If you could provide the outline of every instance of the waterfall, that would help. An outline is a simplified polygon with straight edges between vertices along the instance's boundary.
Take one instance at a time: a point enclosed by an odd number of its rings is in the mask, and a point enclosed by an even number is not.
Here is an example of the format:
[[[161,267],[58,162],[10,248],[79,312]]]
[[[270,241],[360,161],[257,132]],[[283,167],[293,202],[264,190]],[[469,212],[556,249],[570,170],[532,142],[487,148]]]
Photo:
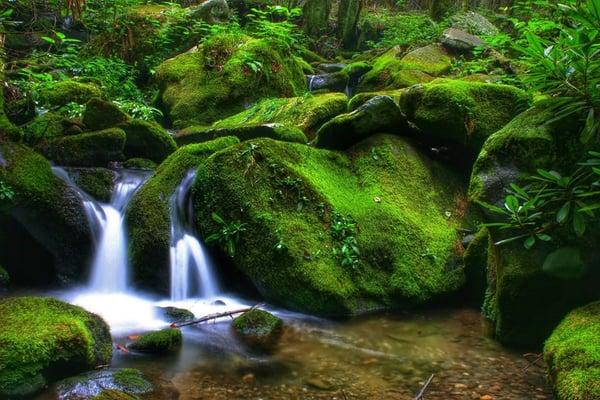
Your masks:
[[[123,293],[127,291],[128,281],[127,236],[125,229],[123,213],[131,198],[135,192],[144,181],[144,175],[123,170],[113,191],[110,203],[100,205],[94,209],[96,220],[100,221],[100,239],[94,257],[91,270],[91,277],[89,285],[92,291],[110,293]]]
[[[196,295],[206,298],[213,297],[218,294],[218,284],[213,272],[213,268],[207,255],[195,232],[191,223],[193,213],[190,189],[195,179],[195,172],[190,170],[171,198],[171,239],[170,254],[171,300],[176,301],[184,300]]]
[[[317,76],[315,75],[311,75],[310,74],[309,79],[308,91],[311,92],[313,91],[313,85],[314,81]]]

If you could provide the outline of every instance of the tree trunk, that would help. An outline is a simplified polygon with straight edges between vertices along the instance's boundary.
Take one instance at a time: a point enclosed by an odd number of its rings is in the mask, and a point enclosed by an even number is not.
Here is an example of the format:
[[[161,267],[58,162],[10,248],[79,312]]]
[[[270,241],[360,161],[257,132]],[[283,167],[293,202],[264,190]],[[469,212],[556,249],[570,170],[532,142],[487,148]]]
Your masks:
[[[355,49],[358,37],[358,31],[357,27],[363,6],[363,0],[340,0],[338,14],[338,36],[342,44],[345,49]]]
[[[331,11],[331,0],[307,0],[303,7],[304,28],[307,35],[314,37],[319,37],[323,32],[327,31],[330,13]]]

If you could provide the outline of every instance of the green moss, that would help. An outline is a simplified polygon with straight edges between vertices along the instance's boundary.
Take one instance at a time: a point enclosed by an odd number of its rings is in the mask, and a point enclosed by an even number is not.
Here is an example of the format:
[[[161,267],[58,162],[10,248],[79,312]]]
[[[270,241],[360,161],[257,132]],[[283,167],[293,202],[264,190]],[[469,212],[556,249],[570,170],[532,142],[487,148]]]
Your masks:
[[[236,334],[246,345],[255,350],[266,351],[268,352],[274,350],[282,334],[283,322],[281,319],[265,311],[258,309],[253,309],[235,318],[232,324],[233,329]]]
[[[481,228],[475,235],[473,239],[468,245],[463,256],[463,261],[465,268],[466,281],[465,292],[467,298],[479,304],[483,304],[487,285],[487,266],[488,258],[489,236],[488,232],[486,228]]]
[[[0,289],[4,289],[7,288],[10,282],[10,277],[8,273],[5,269],[0,266]]]
[[[115,384],[121,390],[128,393],[144,393],[152,391],[152,384],[146,379],[141,371],[131,368],[122,368],[115,371],[112,376]],[[177,340],[176,338],[177,334],[172,334],[173,338],[171,340],[174,344]]]
[[[153,161],[157,163],[161,162],[176,150],[177,146],[175,142],[168,132],[157,123],[134,119],[118,126],[125,131],[126,139],[124,153],[127,158],[145,158]]]
[[[162,330],[143,334],[134,342],[128,345],[131,350],[147,353],[164,353],[173,351],[179,349],[181,346],[183,338],[180,329],[168,328]],[[122,375],[122,379],[127,379],[127,382],[131,383],[132,374],[128,373]],[[137,382],[140,378],[135,378]],[[116,375],[114,380],[117,380]]]
[[[0,179],[10,185],[15,194],[12,205],[5,213],[16,219],[23,228],[52,255],[33,265],[19,263],[3,265],[11,274],[15,281],[33,279],[35,275],[52,276],[54,267],[61,274],[63,279],[76,278],[86,265],[91,245],[91,238],[86,216],[77,194],[62,181],[53,174],[50,164],[44,157],[25,146],[9,143],[0,143],[0,152],[7,163],[0,171]],[[12,246],[3,246],[3,250],[10,253]],[[0,223],[0,235],[2,237],[4,225]],[[7,234],[8,240],[12,236],[9,230]],[[24,243],[18,243],[17,245],[22,247]],[[27,244],[35,247],[32,243]]]
[[[347,111],[347,97],[341,93],[326,93],[316,95],[308,94],[301,97],[289,98],[266,99],[261,101],[250,109],[215,123],[214,127],[220,128],[247,125],[255,125],[271,123],[276,123],[299,128],[308,136],[312,136],[321,125],[332,118]]]
[[[352,97],[348,103],[348,107],[349,111],[353,111],[357,109],[368,101],[378,96],[387,96],[393,99],[396,104],[399,104],[402,93],[407,89],[399,89],[397,90],[359,93]]]
[[[128,208],[126,217],[129,237],[129,252],[135,279],[138,283],[142,283],[156,290],[167,291],[168,287],[169,243],[170,239],[170,227],[169,200],[177,187],[189,171],[197,168],[200,162],[213,153],[240,142],[236,137],[225,137],[213,141],[181,147],[159,166],[155,173],[134,196]]]
[[[72,178],[76,185],[98,201],[106,203],[110,201],[115,183],[116,173],[112,170],[101,168],[70,168],[68,171],[70,177]]]
[[[408,130],[408,124],[399,107],[392,98],[385,96],[378,96],[369,100],[351,113],[339,115],[328,122],[319,129],[315,143],[316,147],[332,149],[345,149],[374,134],[386,132],[392,133],[405,134]]]
[[[126,135],[122,129],[112,128],[94,132],[89,132],[76,135],[60,137],[48,140],[41,143],[36,148],[49,159],[60,165],[67,166],[105,166],[112,161],[119,161],[123,159],[123,151],[125,147]]]
[[[229,222],[239,221],[247,224],[247,230],[236,245],[236,254],[232,261],[237,268],[249,277],[266,298],[291,308],[322,315],[352,314],[368,310],[421,304],[459,288],[463,279],[462,270],[453,268],[457,221],[453,215],[447,219],[446,212],[452,213],[456,196],[463,194],[462,185],[449,171],[428,159],[404,139],[380,134],[350,149],[346,154],[266,139],[254,140],[215,153],[200,166],[194,188],[195,214],[201,231],[205,237],[221,229],[211,218],[213,211]],[[340,245],[332,236],[330,215],[333,211],[352,216],[360,228],[356,238],[360,252],[360,263],[357,267],[343,266],[339,257],[332,250]]]
[[[203,43],[197,51],[185,53],[163,63],[157,70],[156,78],[161,90],[161,99],[167,114],[174,126],[181,128],[193,125],[206,125],[240,112],[244,109],[244,105],[265,97],[284,97],[297,96],[306,90],[306,82],[301,66],[293,56],[278,43],[264,39],[254,39],[243,35],[225,34]],[[259,62],[262,66],[256,74],[249,66],[248,62]]]
[[[173,307],[159,307],[159,311],[167,322],[181,322],[190,321],[195,318],[194,314],[189,310]]]
[[[24,138],[27,143],[31,145],[34,145],[45,139],[50,139],[63,136],[73,131],[75,124],[71,121],[56,113],[49,112],[35,118],[35,119],[24,127]]]
[[[548,366],[550,376],[553,381],[557,400],[583,400],[600,398],[600,302],[596,302],[570,312],[545,343],[544,350],[544,358]]]
[[[449,71],[451,64],[451,59],[440,45],[430,45],[425,47],[416,49],[404,55],[402,48],[398,46],[394,47],[373,61],[373,69],[363,76],[360,81],[358,86],[357,91],[362,92],[397,89],[408,87],[420,83],[425,83],[433,80],[435,76],[441,75]]]
[[[86,104],[86,108],[83,115],[82,121],[86,128],[93,131],[106,129],[128,122],[130,118],[127,114],[123,113],[114,103],[105,101],[98,98],[93,98]]]
[[[136,169],[155,170],[158,166],[154,161],[143,158],[131,158],[124,162],[123,165],[124,168],[132,169]]]
[[[520,112],[527,108],[530,97],[525,91],[508,85],[490,84],[457,80],[440,79],[425,85],[412,87],[402,94],[400,105],[410,121],[414,123],[421,130],[423,135],[430,137],[434,141],[458,144],[466,147],[476,156],[489,136],[505,126]]]
[[[79,104],[84,104],[93,98],[100,98],[104,97],[101,90],[97,86],[90,84],[78,82],[74,80],[66,80],[54,83],[40,92],[40,101],[45,105],[53,107],[61,107],[72,102]]]
[[[187,128],[181,131],[175,136],[175,140],[179,146],[184,145],[209,141],[222,137],[233,136],[243,141],[263,137],[270,138],[283,141],[299,143],[307,143],[308,139],[301,130],[296,127],[270,123],[261,125],[242,125],[218,128],[211,128],[195,127]]]
[[[82,309],[51,298],[31,297],[22,297],[0,300],[0,366],[0,395],[6,396],[15,395],[27,396],[33,394],[52,380],[81,372],[110,362],[112,354],[112,344],[108,326],[98,317]]]
[[[4,84],[0,84],[0,139],[9,138],[13,140],[18,140],[21,138],[22,134],[21,130],[14,126],[8,118],[5,111]],[[4,82],[4,77],[3,73],[4,69],[4,59],[0,56],[0,83]]]

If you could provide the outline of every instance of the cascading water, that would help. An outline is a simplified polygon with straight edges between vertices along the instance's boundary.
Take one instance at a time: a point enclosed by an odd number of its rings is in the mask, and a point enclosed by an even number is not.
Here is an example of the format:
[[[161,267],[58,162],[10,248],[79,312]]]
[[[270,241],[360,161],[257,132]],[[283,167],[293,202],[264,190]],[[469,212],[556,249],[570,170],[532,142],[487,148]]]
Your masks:
[[[190,171],[179,186],[171,199],[171,246],[170,250],[171,288],[171,300],[178,301],[188,299],[195,294],[203,298],[211,298],[218,294],[218,285],[209,259],[206,254],[202,245],[198,239],[190,222],[192,218],[192,206],[190,190],[195,178],[195,171]]]

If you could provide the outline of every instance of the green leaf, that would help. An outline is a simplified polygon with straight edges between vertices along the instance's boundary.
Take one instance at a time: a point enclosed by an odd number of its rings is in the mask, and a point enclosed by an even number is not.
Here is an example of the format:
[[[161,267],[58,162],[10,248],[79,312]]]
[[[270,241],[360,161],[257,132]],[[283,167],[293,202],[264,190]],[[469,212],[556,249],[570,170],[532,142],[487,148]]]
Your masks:
[[[563,247],[549,254],[545,260],[542,269],[546,274],[559,278],[568,280],[581,278],[586,273],[586,268],[579,249],[571,247]]]
[[[212,219],[216,222],[221,225],[225,225],[225,221],[216,213],[213,212],[212,215]]]
[[[586,228],[585,220],[583,215],[579,212],[576,212],[573,217],[573,228],[575,232],[578,237],[582,237],[585,232]]]
[[[564,223],[566,221],[570,214],[571,208],[571,202],[566,202],[559,211],[556,216],[556,221],[560,224]]]
[[[544,234],[538,234],[536,235],[538,239],[543,241],[548,242],[552,240],[552,237],[550,235]]]
[[[535,245],[536,241],[536,237],[534,236],[529,236],[524,242],[524,247],[529,250],[530,249]]]
[[[515,212],[517,212],[519,207],[519,200],[515,197],[516,196],[510,195],[506,197],[505,201],[505,205],[508,210]]]

